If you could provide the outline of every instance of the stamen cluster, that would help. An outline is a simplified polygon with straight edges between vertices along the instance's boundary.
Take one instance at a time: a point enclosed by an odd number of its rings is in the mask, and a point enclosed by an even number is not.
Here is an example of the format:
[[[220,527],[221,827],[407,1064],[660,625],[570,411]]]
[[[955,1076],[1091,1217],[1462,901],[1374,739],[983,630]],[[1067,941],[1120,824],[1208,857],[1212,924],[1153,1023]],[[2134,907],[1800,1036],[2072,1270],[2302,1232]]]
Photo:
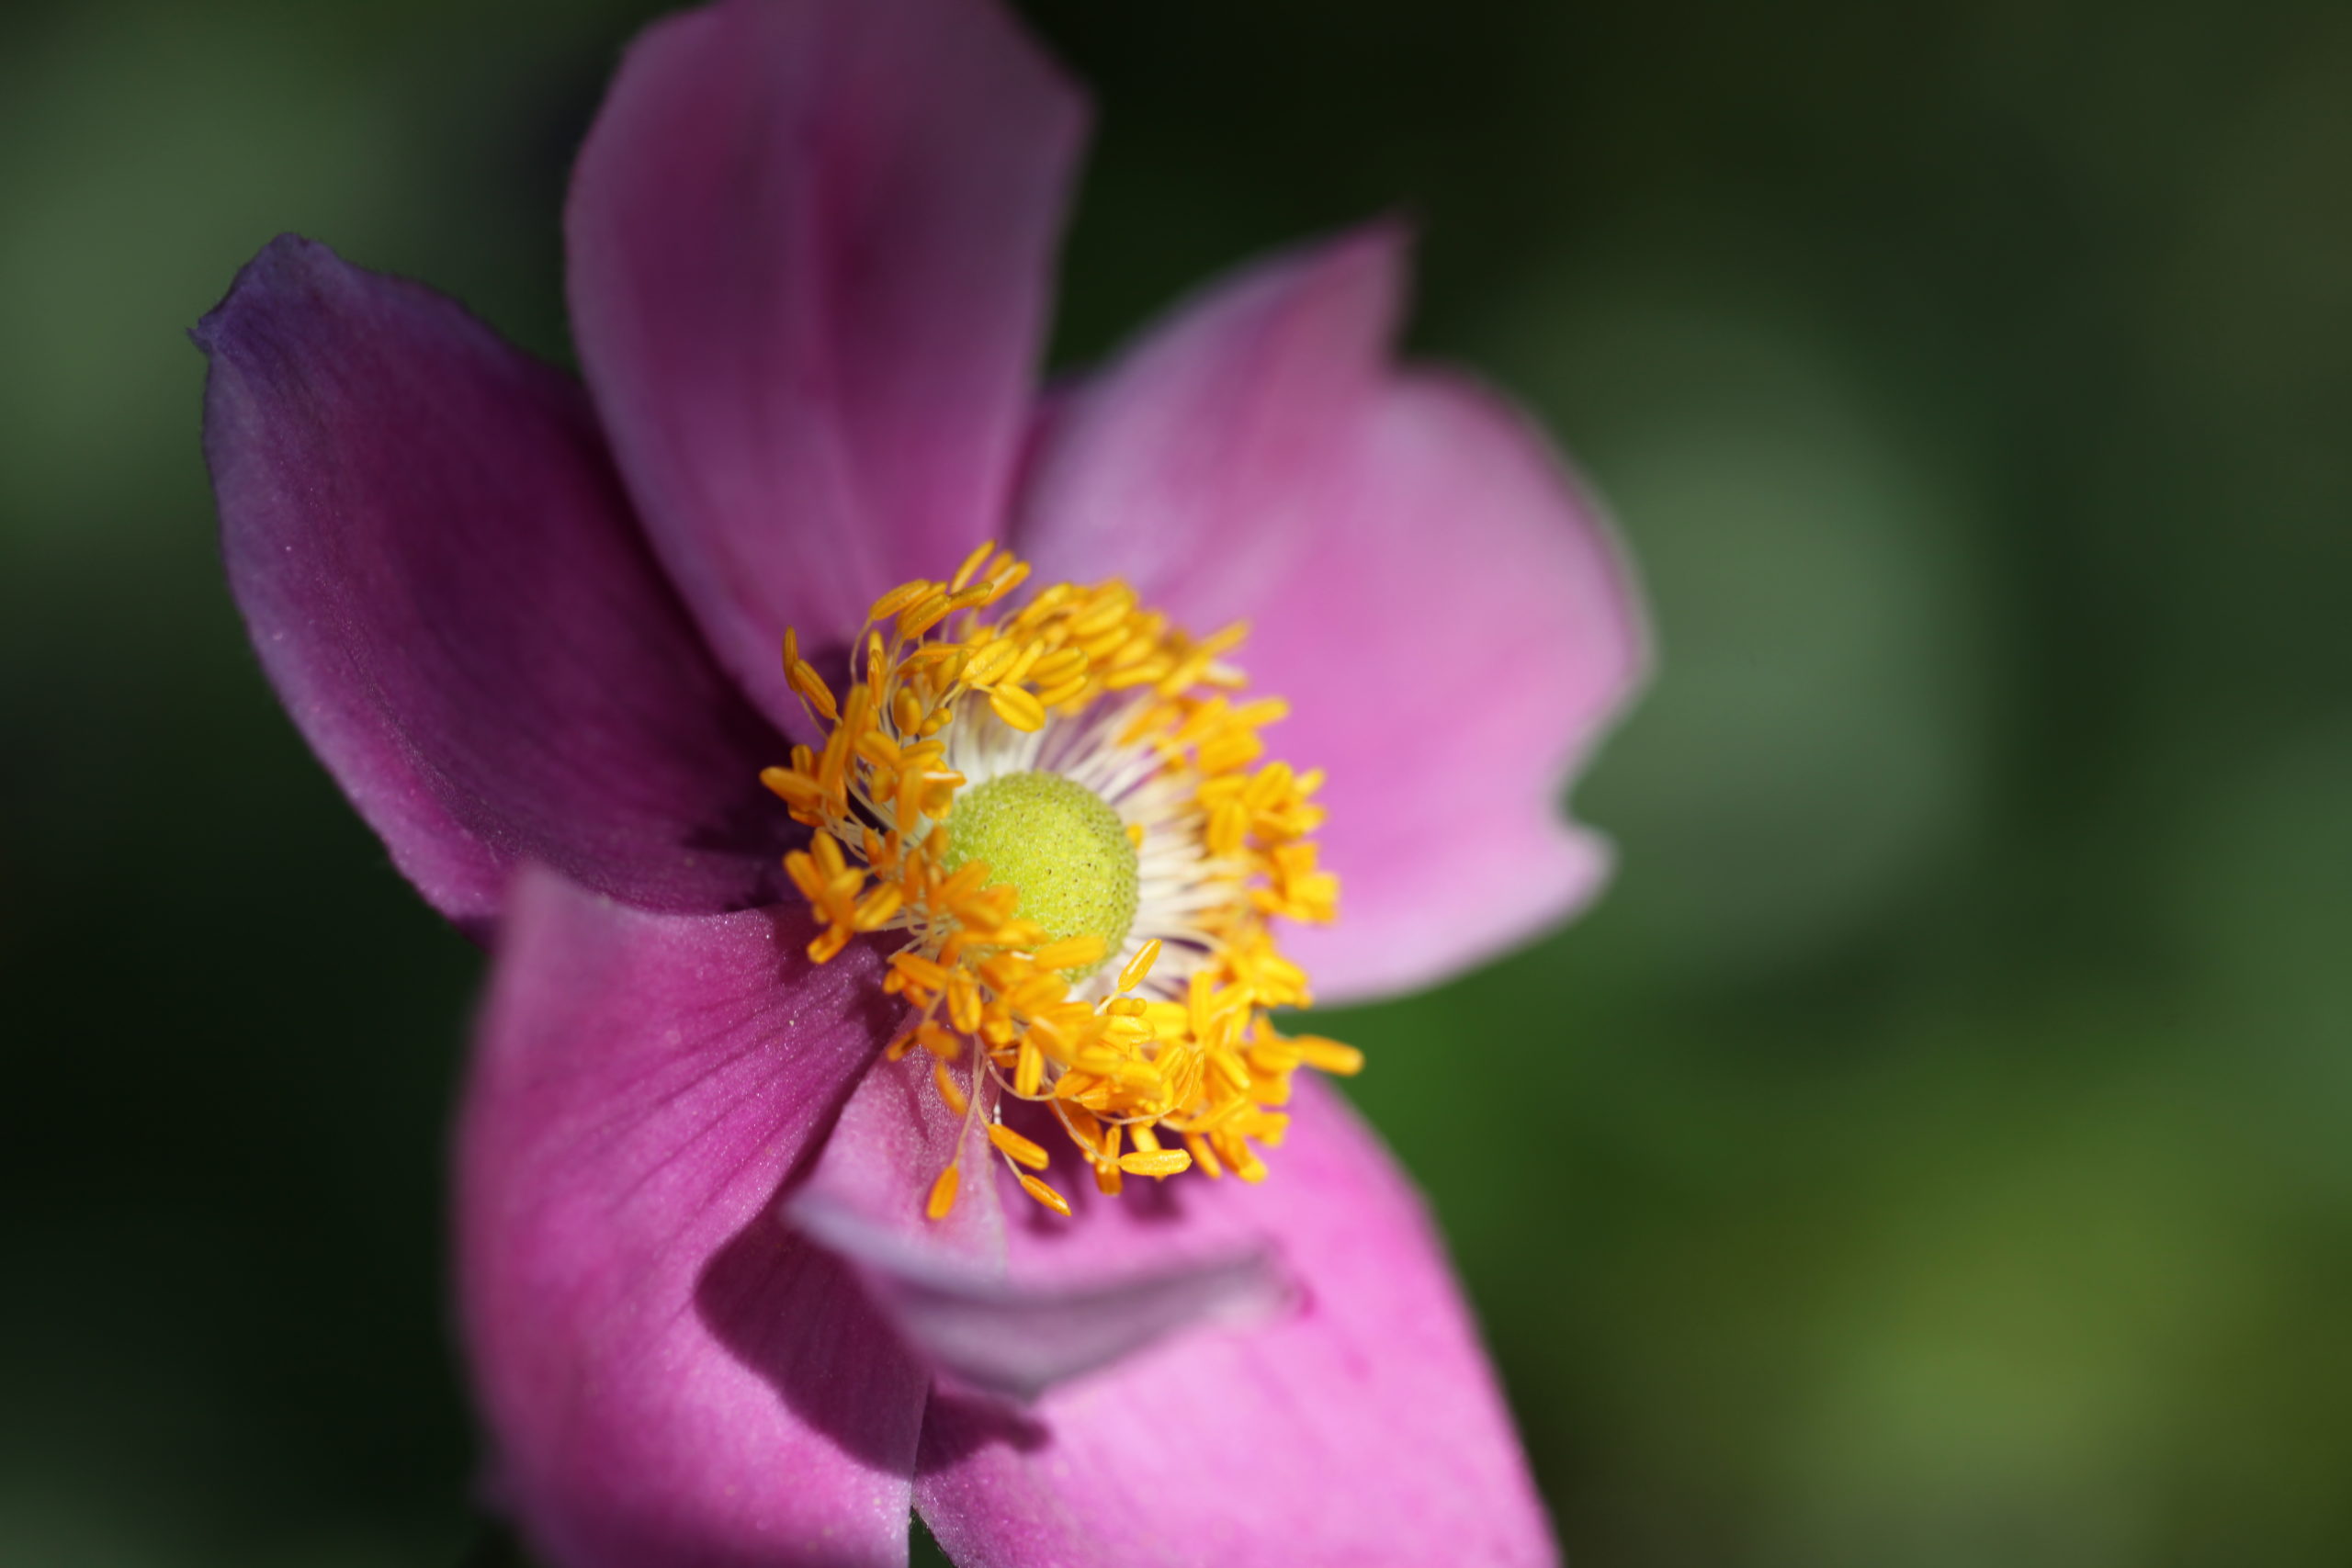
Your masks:
[[[984,545],[947,581],[910,581],[875,602],[839,698],[787,631],[783,649],[787,678],[824,739],[761,776],[814,837],[784,864],[824,925],[808,953],[825,963],[858,933],[904,931],[885,981],[913,1010],[890,1055],[925,1050],[943,1101],[966,1118],[986,1112],[989,1137],[1034,1199],[1066,1215],[1069,1202],[1036,1175],[1051,1163],[1046,1150],[999,1120],[1007,1096],[1046,1106],[1109,1195],[1129,1176],[1164,1178],[1194,1167],[1259,1181],[1267,1171],[1255,1148],[1281,1143],[1294,1070],[1357,1071],[1361,1054],[1332,1041],[1277,1034],[1266,1010],[1309,1002],[1307,977],[1278,951],[1269,919],[1332,920],[1337,880],[1316,863],[1319,773],[1266,762],[1260,730],[1287,712],[1279,699],[1235,700],[1244,678],[1222,660],[1246,635],[1238,625],[1197,641],[1142,607],[1125,583],[1055,584],[993,615],[1029,575],[1024,562]],[[1134,928],[1115,954],[1091,934],[1058,939],[1018,915],[1020,893],[975,859],[947,869],[957,791],[1023,768],[1051,771],[1091,787],[1116,811],[1136,852],[1141,891]],[[960,1178],[953,1163],[933,1182],[926,1212],[940,1218],[953,1207]]]

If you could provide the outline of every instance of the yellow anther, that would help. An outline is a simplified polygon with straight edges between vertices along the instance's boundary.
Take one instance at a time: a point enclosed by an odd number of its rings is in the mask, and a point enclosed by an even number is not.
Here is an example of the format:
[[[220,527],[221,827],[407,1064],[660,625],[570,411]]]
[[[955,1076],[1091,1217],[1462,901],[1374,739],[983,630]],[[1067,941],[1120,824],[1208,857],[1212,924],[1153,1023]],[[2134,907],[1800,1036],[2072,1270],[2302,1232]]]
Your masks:
[[[786,633],[785,666],[788,683],[798,696],[826,723],[838,719],[839,713],[833,695],[827,684],[811,665],[797,657],[791,633]]]
[[[821,793],[817,787],[814,781],[790,769],[772,766],[763,770],[760,776],[762,784],[791,806],[802,808],[812,808],[821,798]]]
[[[988,1135],[991,1143],[1011,1160],[1032,1170],[1045,1170],[1050,1163],[1050,1156],[1045,1149],[1031,1140],[998,1122],[988,1127]]]
[[[1251,731],[1231,730],[1220,734],[1202,746],[1198,754],[1198,764],[1204,773],[1214,773],[1226,772],[1244,765],[1263,752],[1264,742]]]
[[[899,585],[877,599],[869,609],[865,618],[869,624],[877,624],[888,620],[909,605],[920,601],[935,591],[937,585],[926,580],[917,579]]]
[[[945,617],[954,606],[947,593],[934,590],[899,613],[896,630],[902,640],[918,637]]]
[[[1005,998],[1009,1006],[1018,1012],[1035,1012],[1061,1000],[1068,991],[1068,983],[1056,972],[1041,971],[1023,979],[1008,991]],[[1093,946],[1099,954],[1100,942]],[[1050,948],[1039,951],[1050,952]]]
[[[1224,1169],[1206,1140],[1197,1134],[1188,1133],[1183,1137],[1193,1164],[1213,1179],[1220,1179],[1224,1174]]]
[[[1026,732],[1035,732],[1043,728],[1046,721],[1046,711],[1035,695],[1021,688],[1009,685],[998,685],[989,692],[989,704],[997,716],[1012,728]]]
[[[951,580],[949,586],[954,591],[960,591],[967,585],[996,549],[995,542],[989,540],[975,547],[961,563]],[[868,617],[873,620],[884,618],[880,614]]]
[[[1011,667],[997,679],[1000,686],[1025,682],[1029,671],[1046,650],[1041,643],[1031,641],[1023,644]]]
[[[1081,649],[1066,648],[1058,651],[1040,658],[1028,672],[1027,679],[1041,688],[1057,685],[1073,678],[1082,676],[1089,663],[1087,655]]]
[[[1191,1168],[1257,1180],[1268,1173],[1257,1151],[1281,1143],[1296,1072],[1354,1073],[1362,1053],[1318,1036],[1281,1037],[1269,1010],[1309,1003],[1307,976],[1280,953],[1272,919],[1329,920],[1336,911],[1337,880],[1315,860],[1323,774],[1266,761],[1261,730],[1288,715],[1280,698],[1238,694],[1243,678],[1224,658],[1243,640],[1239,625],[1194,639],[1116,581],[1024,590],[1028,566],[989,543],[972,549],[946,581],[913,578],[876,599],[838,694],[786,633],[782,651],[786,681],[820,730],[760,781],[812,835],[783,863],[817,919],[809,956],[830,962],[861,931],[896,944],[882,983],[913,1021],[887,1048],[893,1060],[920,1046],[933,1060],[933,1092],[956,1114],[971,1113],[984,1071],[999,1091],[1052,1108],[1106,1194],[1129,1175],[1159,1179]],[[1041,840],[997,819],[1032,786],[1001,781],[1046,775],[1111,817],[1075,874],[1030,852]],[[1069,889],[1098,886],[1102,864],[1134,863],[1141,889],[1148,845],[1150,893],[1099,927],[1069,917]],[[1023,1171],[1046,1168],[1046,1151],[1022,1135],[992,1127],[990,1141]],[[1114,976],[1099,972],[1136,927],[1169,934],[1182,963],[1172,965],[1158,934],[1141,943]],[[1029,736],[1030,773],[1006,773],[998,725]],[[925,1212],[944,1215],[956,1201],[956,1167],[935,1180]],[[1031,1196],[1065,1213],[1061,1198],[1038,1182]]]
[[[1069,630],[1071,636],[1081,638],[1101,633],[1122,622],[1133,608],[1134,602],[1132,594],[1123,590],[1116,592],[1104,594],[1094,605],[1081,613],[1069,623]]]
[[[1122,969],[1118,977],[1117,988],[1122,992],[1133,990],[1149,976],[1162,951],[1162,942],[1159,938],[1147,940]]]
[[[1105,1013],[1101,1032],[1102,1040],[1111,1045],[1124,1049],[1136,1049],[1146,1045],[1156,1037],[1149,1025],[1138,1016],[1123,1016]]]
[[[1362,1070],[1364,1056],[1360,1049],[1317,1036],[1297,1036],[1287,1042],[1302,1062],[1320,1071],[1336,1076],[1354,1076]]]
[[[960,1181],[957,1165],[950,1164],[935,1179],[929,1190],[924,1211],[927,1217],[934,1222],[943,1219],[952,1211],[957,1196]]]
[[[1019,660],[1023,651],[1018,642],[1008,637],[989,642],[978,648],[965,663],[961,675],[962,682],[977,689],[984,689],[990,686]]]
[[[904,902],[903,889],[896,884],[887,883],[876,886],[873,891],[859,899],[852,923],[857,931],[869,932],[882,929],[897,917]]]
[[[990,572],[988,582],[989,593],[987,603],[992,604],[1003,597],[1029,577],[1032,570],[1027,563],[1012,560],[1009,557]]]
[[[820,832],[813,836],[811,847],[815,861],[828,882],[841,875],[847,866],[839,840],[828,832]]]
[[[1103,943],[1100,937],[1090,934],[1081,934],[1049,943],[1036,950],[1031,959],[1039,968],[1049,971],[1086,969],[1101,962],[1103,955]]]
[[[1204,639],[1199,646],[1200,651],[1213,659],[1238,647],[1249,635],[1249,622],[1234,622]]]
[[[1030,1197],[1055,1213],[1066,1218],[1070,1216],[1071,1211],[1066,1200],[1050,1186],[1024,1173],[1016,1173],[1021,1187]]]
[[[894,968],[927,988],[936,990],[949,985],[949,973],[944,967],[932,960],[910,950],[903,950],[892,956],[891,964]]]
[[[952,1021],[958,1030],[967,1034],[975,1032],[979,1027],[983,1002],[978,987],[968,971],[959,967],[950,970],[946,991]]]

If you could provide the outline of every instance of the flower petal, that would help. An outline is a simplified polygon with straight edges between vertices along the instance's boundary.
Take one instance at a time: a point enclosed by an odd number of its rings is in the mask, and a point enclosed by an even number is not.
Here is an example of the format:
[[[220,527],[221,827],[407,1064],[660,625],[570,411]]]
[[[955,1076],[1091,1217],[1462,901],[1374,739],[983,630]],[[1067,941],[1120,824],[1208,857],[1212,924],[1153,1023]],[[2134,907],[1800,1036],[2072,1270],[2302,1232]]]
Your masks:
[[[817,1145],[890,1027],[872,955],[860,945],[820,969],[801,951],[813,930],[802,914],[768,910],[709,917],[661,916],[612,904],[534,867],[517,879],[458,1137],[459,1272],[465,1336],[494,1448],[494,1492],[541,1555],[564,1568],[682,1568],[687,1564],[902,1564],[906,1559],[908,1483],[928,1375],[899,1348],[839,1263],[776,1222],[776,1194]]]
[[[1165,1236],[1163,1247],[1114,1266],[1106,1258],[1081,1269],[1056,1268],[1061,1258],[1047,1252],[1032,1268],[1008,1271],[1006,1202],[1026,1222],[1036,1211],[1032,1200],[1017,1192],[986,1138],[984,1113],[967,1122],[949,1113],[930,1084],[930,1057],[920,1055],[875,1068],[854,1096],[812,1176],[786,1202],[790,1223],[848,1262],[910,1348],[962,1387],[1027,1401],[1058,1382],[1098,1369],[1183,1328],[1259,1318],[1288,1299],[1284,1282],[1263,1247],[1249,1238]],[[944,1220],[923,1218],[924,1200],[961,1142],[959,1197]],[[993,1100],[993,1088],[983,1086],[982,1113]]]
[[[413,882],[444,913],[470,923],[494,917],[514,865],[536,858],[594,887],[652,908],[711,909],[744,904],[771,886],[778,835],[755,775],[782,746],[717,668],[639,536],[579,387],[505,344],[453,302],[419,286],[347,265],[323,246],[288,236],[265,248],[194,335],[209,356],[205,426],[229,578],[267,674],[307,739]]]
[[[1563,818],[1561,796],[1643,676],[1647,641],[1634,591],[1600,509],[1564,471],[1540,433],[1493,393],[1458,378],[1423,373],[1394,382],[1355,434],[1335,528],[1313,566],[1263,601],[1249,658],[1253,673],[1296,705],[1281,750],[1328,770],[1325,863],[1341,875],[1341,923],[1295,931],[1286,943],[1328,1001],[1414,988],[1512,946],[1579,908],[1603,883],[1611,862],[1605,840]],[[1384,629],[1341,662],[1330,657],[1335,626]],[[1286,615],[1284,602],[1314,604],[1313,615]]]
[[[908,577],[946,574],[975,543],[996,533],[1024,425],[1066,186],[1085,125],[1080,97],[989,0],[732,0],[661,22],[633,44],[580,157],[567,216],[571,312],[587,376],[657,547],[726,664],[779,723],[797,717],[776,658],[787,625],[813,649],[851,637],[874,597]]]
[[[1293,716],[1270,737],[1276,754],[1328,772],[1323,860],[1341,879],[1341,922],[1285,936],[1326,1002],[1413,987],[1510,946],[1579,905],[1606,873],[1605,846],[1559,816],[1560,792],[1643,671],[1646,646],[1634,592],[1599,511],[1532,426],[1498,399],[1454,378],[1388,371],[1384,360],[1400,289],[1403,236],[1385,226],[1260,266],[1180,313],[1057,409],[1045,430],[1017,540],[1045,580],[1125,577],[1148,601],[1201,631],[1245,619],[1253,629],[1238,658],[1258,689],[1288,699]]]
[[[1285,1568],[1294,1563],[1349,1563],[1357,1568],[1521,1568],[1556,1561],[1548,1529],[1473,1327],[1419,1200],[1387,1156],[1332,1090],[1302,1081],[1292,1105],[1295,1119],[1263,1186],[1182,1176],[1149,1191],[1091,1206],[1084,1226],[1019,1223],[1010,1234],[1014,1271],[1117,1270],[1166,1247],[1169,1235],[1272,1237],[1306,1299],[1291,1315],[1250,1329],[1196,1331],[1142,1351],[1112,1369],[1051,1391],[1012,1431],[986,1405],[935,1400],[926,1421],[916,1504],[944,1548],[964,1568],[1115,1560],[1133,1568]]]

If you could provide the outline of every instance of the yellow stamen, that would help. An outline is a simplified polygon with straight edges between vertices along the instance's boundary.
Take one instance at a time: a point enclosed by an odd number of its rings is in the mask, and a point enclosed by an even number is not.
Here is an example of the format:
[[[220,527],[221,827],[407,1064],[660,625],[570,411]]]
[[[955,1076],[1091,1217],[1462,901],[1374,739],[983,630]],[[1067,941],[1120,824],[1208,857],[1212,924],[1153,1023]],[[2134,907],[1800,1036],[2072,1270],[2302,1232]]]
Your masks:
[[[1271,1027],[1269,1010],[1311,1004],[1307,976],[1281,953],[1274,921],[1333,919],[1338,882],[1316,859],[1322,773],[1268,760],[1264,730],[1288,713],[1281,699],[1250,694],[1227,658],[1244,639],[1239,625],[1195,639],[1143,606],[1126,584],[1025,586],[1028,566],[993,545],[980,545],[943,581],[916,578],[875,599],[839,688],[820,674],[790,631],[782,644],[784,672],[820,737],[759,778],[810,838],[785,867],[820,924],[807,951],[826,963],[861,936],[895,944],[882,984],[910,1010],[888,1053],[896,1059],[919,1047],[933,1059],[933,1091],[952,1112],[979,1119],[1034,1200],[1067,1214],[1067,1201],[1026,1172],[1047,1168],[1047,1151],[993,1120],[1006,1095],[1051,1107],[1106,1194],[1129,1176],[1160,1180],[1189,1169],[1263,1180],[1297,1071],[1358,1072],[1362,1053],[1318,1036],[1283,1037]],[[1091,861],[1041,859],[1019,821],[990,823],[1013,793],[972,793],[1026,769],[1114,814]],[[1141,900],[1101,921],[1052,911],[1092,908],[1069,892],[1100,885],[1101,854],[1135,858]],[[933,1181],[924,1210],[937,1219],[952,1209],[959,1179],[953,1165]],[[959,796],[970,819],[967,856],[955,856]],[[1043,891],[1059,876],[1061,905]]]
[[[1034,732],[1043,728],[1046,719],[1046,709],[1039,697],[1018,686],[1000,685],[989,692],[989,704],[997,716],[1012,728],[1027,732]]]
[[[1223,1167],[1205,1140],[1197,1134],[1188,1132],[1185,1135],[1186,1145],[1195,1164],[1213,1179],[1220,1179],[1224,1174]]]
[[[1042,1052],[1033,1041],[1023,1040],[1018,1048],[1013,1091],[1016,1096],[1023,1099],[1034,1098],[1038,1092],[1042,1081],[1044,1063]]]
[[[1021,1188],[1033,1199],[1065,1218],[1069,1217],[1071,1211],[1067,1201],[1051,1187],[1031,1176],[1022,1173],[1016,1173]]]
[[[991,540],[979,545],[965,558],[951,580],[951,589],[959,592],[966,588],[996,548]],[[883,616],[876,614],[868,619],[878,620]]]
[[[1148,977],[1161,953],[1163,942],[1155,937],[1146,942],[1122,969],[1118,978],[1118,989],[1123,992],[1133,990]]]
[[[954,1114],[962,1116],[967,1109],[967,1100],[945,1061],[935,1061],[933,1067],[934,1084],[943,1100]]]
[[[900,585],[876,600],[868,611],[866,618],[869,623],[876,624],[888,620],[909,605],[922,599],[934,591],[934,585],[924,580],[917,580]]]
[[[925,1206],[926,1216],[933,1221],[944,1219],[952,1209],[957,1197],[960,1181],[958,1168],[953,1163],[942,1171],[930,1189]]]
[[[1360,1049],[1315,1036],[1298,1036],[1287,1042],[1304,1064],[1333,1076],[1353,1076],[1362,1070],[1364,1056]]]
[[[1031,1140],[1000,1124],[991,1124],[987,1131],[990,1142],[1012,1160],[1033,1170],[1044,1170],[1050,1162],[1050,1156],[1045,1149]]]

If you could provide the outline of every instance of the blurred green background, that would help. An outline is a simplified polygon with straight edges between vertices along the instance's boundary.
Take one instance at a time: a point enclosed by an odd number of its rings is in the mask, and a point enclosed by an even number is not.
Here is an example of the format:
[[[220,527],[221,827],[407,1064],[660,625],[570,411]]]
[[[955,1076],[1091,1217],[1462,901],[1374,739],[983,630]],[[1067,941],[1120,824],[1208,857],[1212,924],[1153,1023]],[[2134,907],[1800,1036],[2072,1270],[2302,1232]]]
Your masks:
[[[1488,1327],[1565,1541],[1582,1568],[2038,1568],[2352,1562],[2352,6],[2254,0],[1535,4],[1485,0],[1038,0],[1034,21],[1097,91],[1102,123],[1069,248],[1057,358],[1092,358],[1178,291],[1253,252],[1401,204],[1425,229],[1416,351],[1468,362],[1538,407],[1614,502],[1654,592],[1664,671],[1578,795],[1623,848],[1618,886],[1579,926],[1431,996],[1325,1021],[1374,1053],[1357,1094],[1431,1191]],[[412,897],[275,707],[222,589],[196,436],[201,363],[181,335],[266,237],[290,228],[457,293],[530,347],[564,355],[556,218],[567,161],[620,43],[652,8],[618,0],[17,4],[0,31],[0,979],[8,1043],[0,1107],[0,1562],[35,1565],[451,1565],[474,1550],[469,1418],[452,1362],[440,1253],[442,1129],[481,959]]]

